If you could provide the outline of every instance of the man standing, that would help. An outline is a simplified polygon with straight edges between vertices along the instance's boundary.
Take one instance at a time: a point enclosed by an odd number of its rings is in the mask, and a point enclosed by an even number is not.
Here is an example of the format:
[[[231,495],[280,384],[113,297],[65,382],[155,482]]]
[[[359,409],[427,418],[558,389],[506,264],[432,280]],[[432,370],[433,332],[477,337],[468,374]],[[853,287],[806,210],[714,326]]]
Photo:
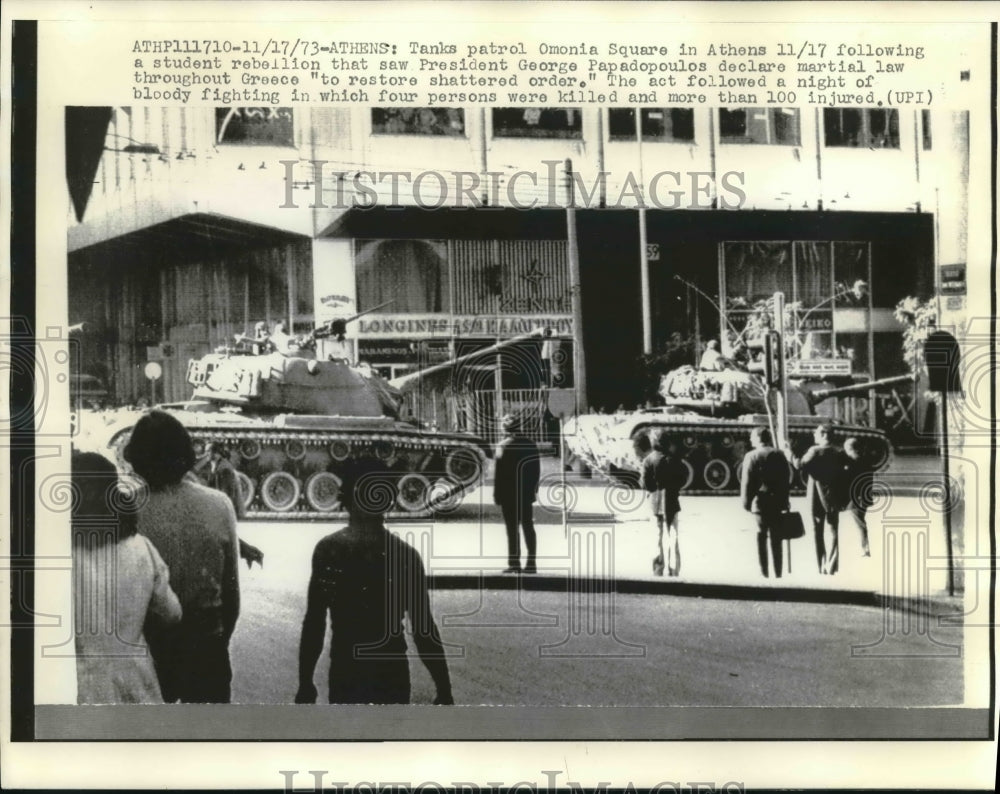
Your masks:
[[[848,506],[853,518],[859,529],[861,536],[863,556],[870,557],[869,535],[866,518],[867,511],[873,503],[874,491],[874,470],[864,459],[860,440],[852,436],[844,442],[845,461],[844,482]]]
[[[824,424],[816,427],[814,437],[815,444],[800,458],[796,458],[789,452],[795,466],[808,477],[807,496],[811,510],[819,573],[827,575],[835,575],[839,567],[839,513],[842,508],[841,486],[845,464],[843,451],[832,443],[832,428]]]
[[[653,450],[642,461],[641,486],[648,492],[651,509],[657,525],[660,554],[658,567],[654,560],[654,573],[662,576],[663,536],[665,527],[667,532],[667,545],[666,564],[668,576],[679,576],[681,561],[678,530],[678,515],[680,511],[679,493],[687,480],[688,470],[681,461],[676,443],[670,441],[662,430],[656,429],[650,433],[649,443]]]
[[[245,516],[244,501],[236,470],[230,461],[228,448],[220,442],[213,442],[209,449],[208,459],[194,469],[206,485],[225,494],[232,504],[238,521],[242,521]],[[247,564],[249,570],[256,561],[262,568],[264,556],[260,549],[239,539],[239,555]]]
[[[503,418],[501,426],[505,435],[495,454],[494,502],[501,507],[506,529],[508,545],[508,566],[502,573],[509,574],[518,574],[522,572],[520,561],[520,539],[519,524],[523,530],[528,559],[522,573],[537,574],[536,557],[536,535],[533,522],[533,504],[536,500],[540,477],[539,451],[536,444],[520,432],[519,424],[514,416],[508,415]]]
[[[312,678],[324,642],[326,613],[330,613],[331,636],[328,702],[332,703],[385,704],[410,703],[410,679],[403,620],[407,615],[416,647],[436,686],[435,705],[453,705],[450,677],[438,628],[431,612],[427,581],[420,553],[385,528],[384,515],[396,501],[396,478],[374,459],[357,459],[345,470],[340,495],[349,516],[348,526],[323,538],[315,547],[299,653],[299,685],[295,703],[315,703],[318,694]]]
[[[760,568],[764,577],[769,577],[768,554],[768,544],[770,546],[775,578],[781,578],[783,562],[782,538],[778,530],[782,514],[789,509],[789,492],[791,473],[788,461],[784,454],[774,448],[771,432],[768,428],[758,427],[751,431],[750,439],[753,449],[744,457],[741,482],[741,496],[743,508],[753,514],[758,527],[757,545]]]

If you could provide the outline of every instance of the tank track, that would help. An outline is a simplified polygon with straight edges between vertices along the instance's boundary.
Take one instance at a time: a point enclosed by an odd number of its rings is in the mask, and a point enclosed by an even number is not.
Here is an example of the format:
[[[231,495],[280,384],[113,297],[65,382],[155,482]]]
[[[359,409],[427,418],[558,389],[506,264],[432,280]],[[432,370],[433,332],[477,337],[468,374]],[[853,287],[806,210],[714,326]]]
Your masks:
[[[597,439],[595,444],[570,444],[571,448],[593,469],[613,481],[632,487],[638,487],[638,463],[632,451],[632,441],[639,433],[660,429],[679,444],[683,461],[689,472],[688,482],[682,492],[686,495],[734,495],[739,494],[743,457],[750,449],[749,432],[757,424],[734,420],[716,420],[712,422],[671,421],[656,417],[635,416],[634,421],[624,423],[615,428],[621,435],[613,440],[607,436]],[[871,465],[876,469],[885,468],[891,457],[891,447],[884,433],[878,430],[853,426],[833,425],[839,442],[849,435],[860,438],[869,451]],[[817,419],[806,422],[792,418],[789,424],[790,443],[795,454],[800,455],[813,444],[813,431],[822,420]],[[800,495],[806,490],[800,475],[796,472],[791,493]]]
[[[310,431],[281,429],[248,430],[188,427],[199,455],[212,442],[223,442],[231,451],[230,459],[240,474],[246,519],[316,520],[341,517],[345,515],[338,498],[341,465],[351,457],[372,456],[385,462],[387,467],[399,474],[399,497],[390,514],[418,517],[449,509],[479,482],[485,467],[485,453],[476,440],[464,437],[415,431],[372,432],[363,430]]]
[[[386,511],[390,516],[418,518],[455,508],[465,494],[479,484],[485,470],[486,454],[483,442],[473,436],[406,429],[398,426],[378,427],[385,422],[354,422],[355,427],[324,429],[309,427],[306,419],[304,427],[277,427],[262,423],[252,427],[219,424],[207,426],[185,421],[198,457],[213,443],[224,443],[240,479],[246,520],[318,520],[343,518],[346,514],[339,502],[339,489],[344,463],[353,457],[374,457],[385,462],[387,469],[399,474],[397,502]],[[131,428],[117,430],[109,446],[122,466],[121,453]]]

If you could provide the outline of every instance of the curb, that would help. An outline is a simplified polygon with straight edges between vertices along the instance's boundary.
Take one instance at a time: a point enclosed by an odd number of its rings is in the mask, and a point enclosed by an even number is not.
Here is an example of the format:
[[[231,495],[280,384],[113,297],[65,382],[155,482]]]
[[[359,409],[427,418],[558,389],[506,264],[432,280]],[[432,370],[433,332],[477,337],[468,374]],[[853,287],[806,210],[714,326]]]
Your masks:
[[[600,594],[659,595],[693,598],[846,605],[892,610],[931,617],[962,616],[964,606],[961,596],[937,595],[925,598],[907,598],[891,597],[872,591],[799,587],[765,587],[735,584],[684,582],[667,579],[606,579],[595,577],[576,577],[554,576],[544,574],[514,575],[489,572],[472,573],[468,572],[442,573],[428,573],[428,587],[438,590],[511,590]]]

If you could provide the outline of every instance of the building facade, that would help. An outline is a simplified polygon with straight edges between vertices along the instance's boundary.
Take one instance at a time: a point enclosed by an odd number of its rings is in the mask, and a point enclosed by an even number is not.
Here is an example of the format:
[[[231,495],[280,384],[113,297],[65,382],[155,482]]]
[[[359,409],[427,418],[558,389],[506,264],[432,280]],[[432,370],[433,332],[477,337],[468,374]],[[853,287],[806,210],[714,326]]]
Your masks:
[[[153,358],[165,368],[157,399],[184,400],[186,362],[263,322],[300,332],[328,319],[356,317],[348,328],[349,353],[391,377],[545,328],[552,340],[526,339],[498,355],[469,360],[450,385],[493,401],[485,416],[500,413],[505,392],[524,400],[541,389],[555,414],[574,410],[573,356],[583,355],[588,377],[580,404],[608,410],[645,402],[641,360],[683,340],[694,359],[711,337],[733,344],[756,304],[780,289],[794,306],[798,357],[843,361],[854,379],[882,378],[907,372],[893,308],[905,296],[942,296],[943,325],[964,313],[969,120],[966,112],[869,108],[358,108],[70,108],[67,113],[70,322],[86,322],[81,341],[83,371],[104,379],[117,403],[149,393],[142,367]],[[578,252],[582,327],[574,327],[572,252]],[[436,424],[461,424],[460,411],[434,403]],[[578,234],[569,239],[570,206]]]

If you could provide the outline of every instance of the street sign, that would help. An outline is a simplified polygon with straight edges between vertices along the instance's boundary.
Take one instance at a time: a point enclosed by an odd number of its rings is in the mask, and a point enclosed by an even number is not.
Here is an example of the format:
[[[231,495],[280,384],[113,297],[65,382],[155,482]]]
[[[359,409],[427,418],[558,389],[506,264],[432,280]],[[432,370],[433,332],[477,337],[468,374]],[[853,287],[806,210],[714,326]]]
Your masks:
[[[967,290],[966,279],[966,266],[963,264],[954,264],[952,265],[942,265],[940,269],[940,290],[943,295],[965,295]]]
[[[848,359],[807,359],[803,360],[793,360],[786,362],[787,372],[790,377],[814,377],[847,376],[852,375],[852,361]]]
[[[162,374],[162,368],[160,364],[154,361],[151,361],[146,364],[144,368],[144,373],[148,380],[154,381],[160,378]]]

